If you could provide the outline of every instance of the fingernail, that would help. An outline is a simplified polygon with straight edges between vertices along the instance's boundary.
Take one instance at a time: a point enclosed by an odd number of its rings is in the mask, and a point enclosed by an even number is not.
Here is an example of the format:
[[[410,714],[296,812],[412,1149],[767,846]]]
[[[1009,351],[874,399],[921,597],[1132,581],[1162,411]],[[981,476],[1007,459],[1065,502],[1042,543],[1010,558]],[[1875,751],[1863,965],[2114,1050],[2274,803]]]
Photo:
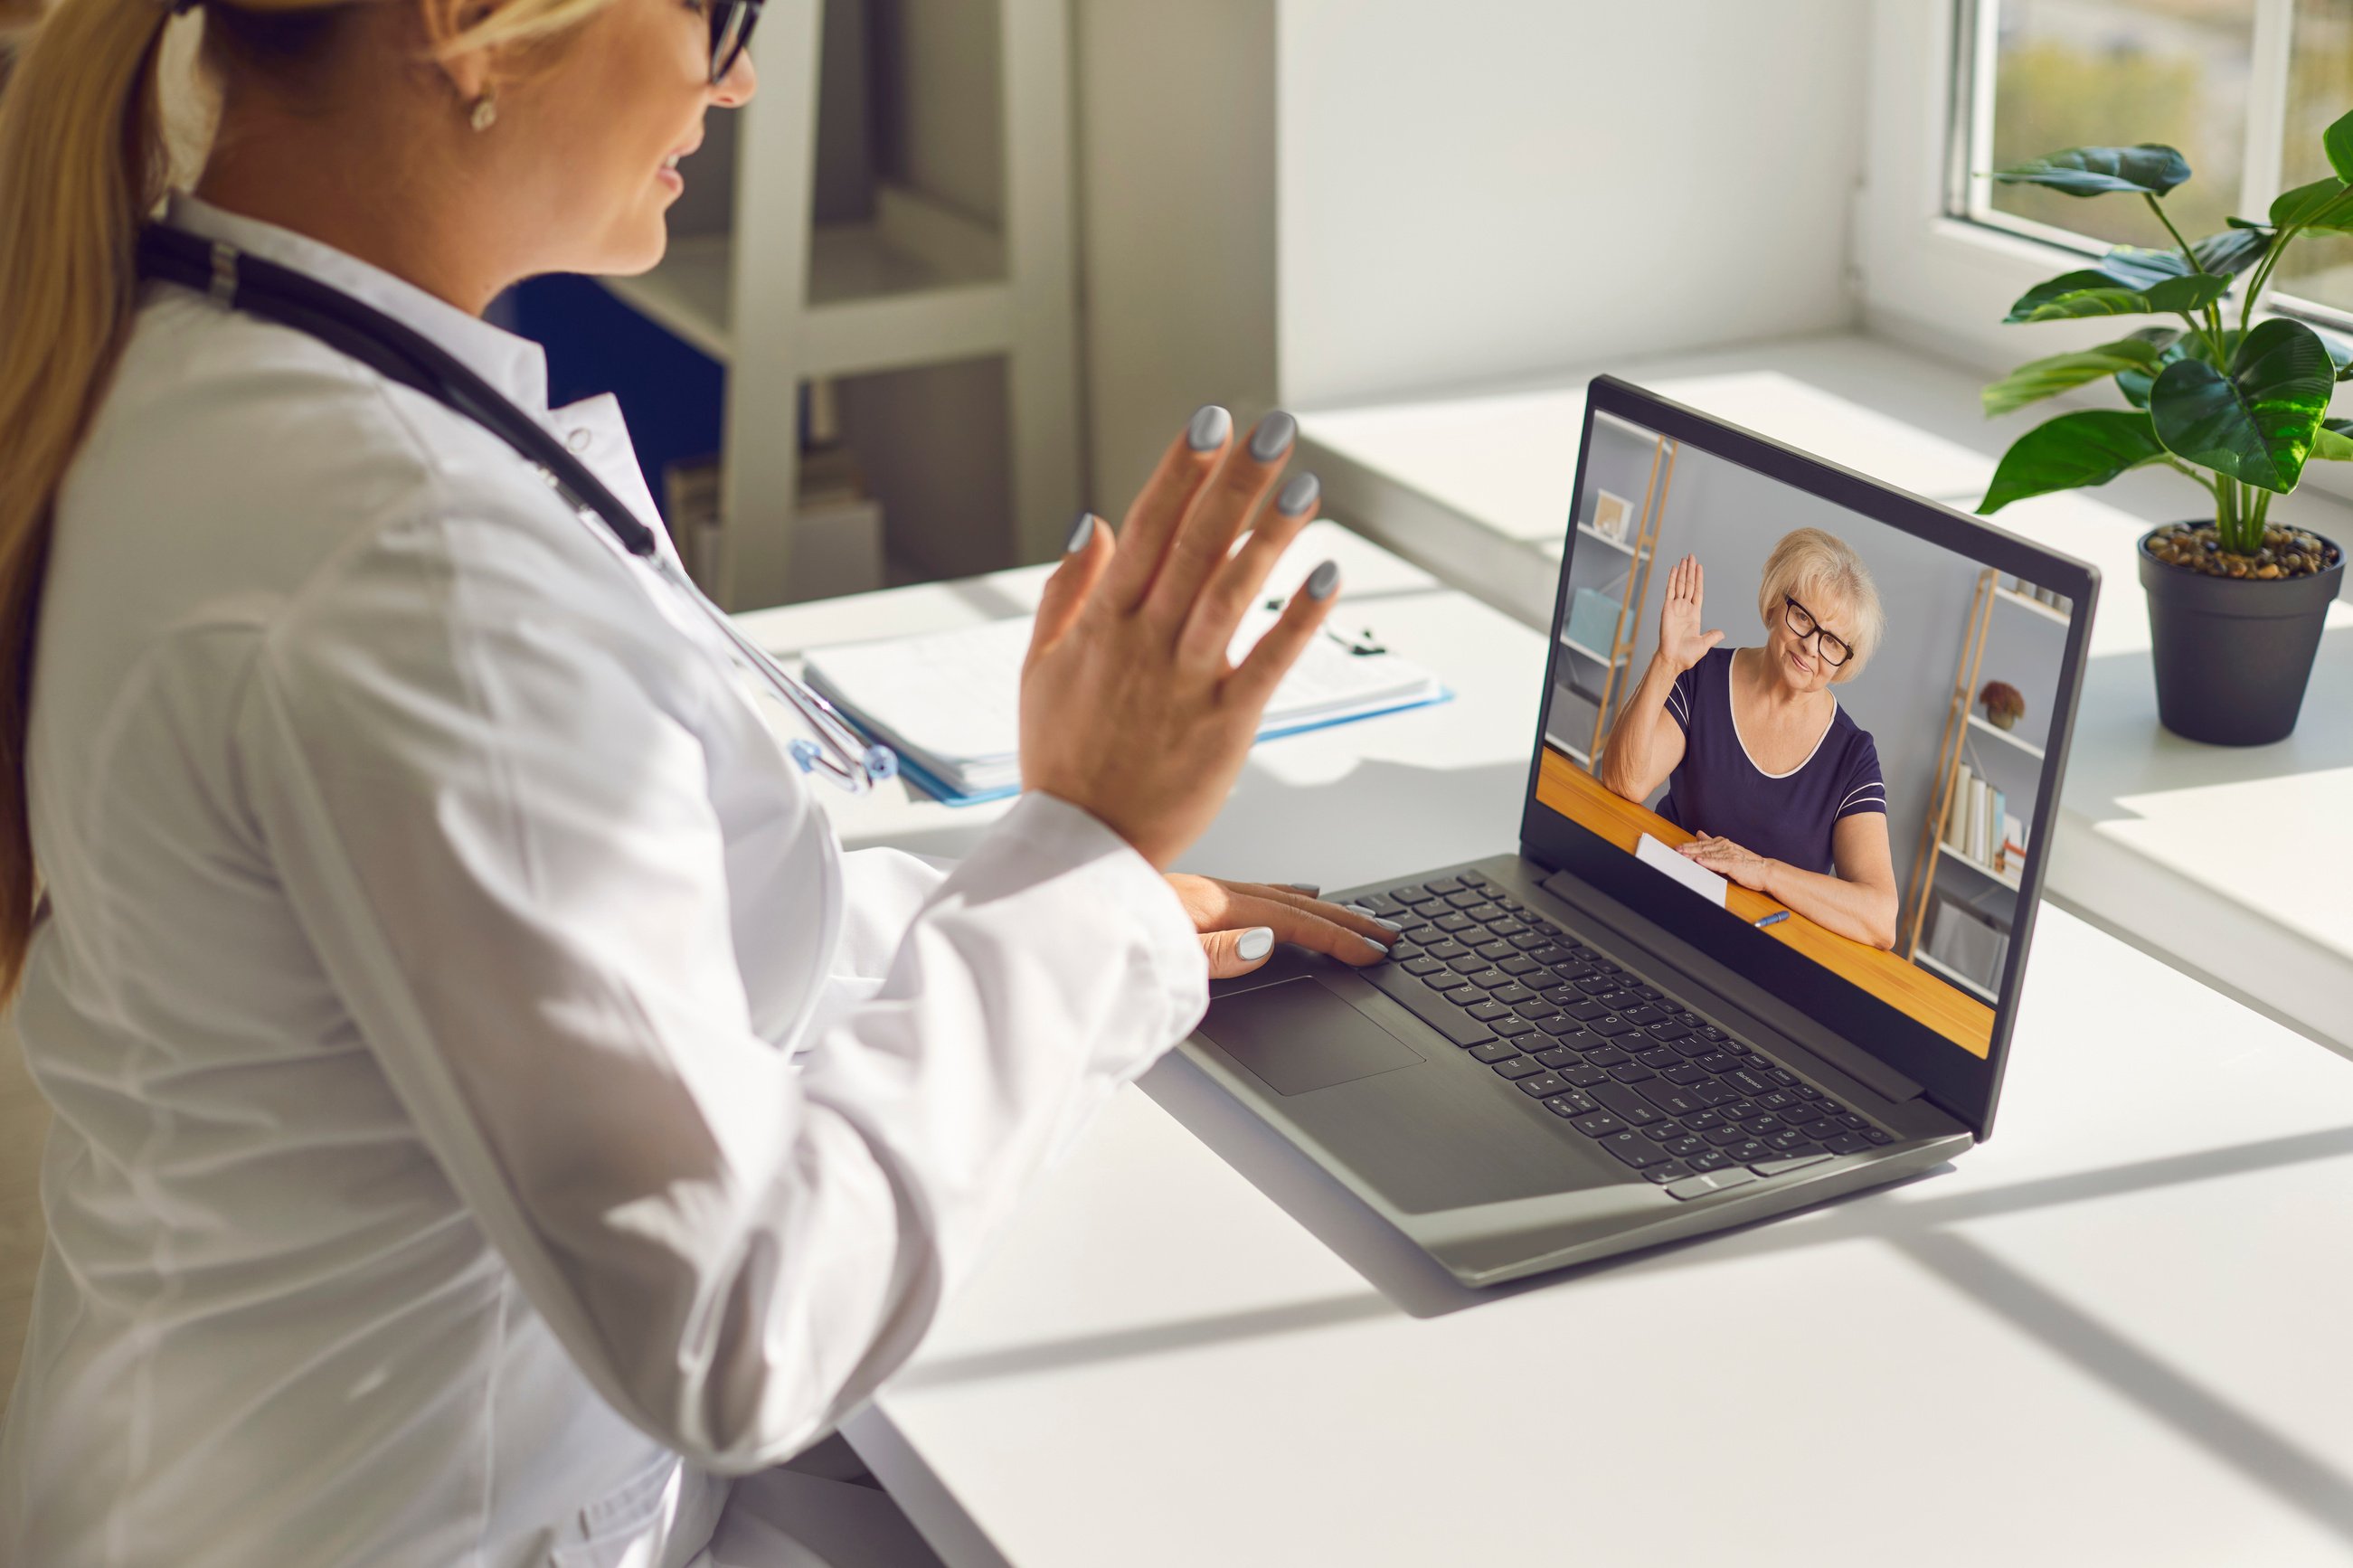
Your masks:
[[[1384,945],[1370,939],[1359,935],[1355,938],[1366,949],[1373,953],[1386,957],[1388,950]]]
[[[1339,569],[1335,562],[1327,560],[1315,568],[1306,581],[1306,592],[1312,600],[1320,602],[1330,598],[1336,589],[1339,580]]]
[[[1249,447],[1250,457],[1261,463],[1271,462],[1282,457],[1292,446],[1296,435],[1296,420],[1285,411],[1274,410],[1266,415],[1256,426]]]
[[[1229,438],[1231,429],[1231,416],[1223,406],[1209,405],[1198,409],[1187,426],[1187,443],[1195,452],[1205,452],[1217,448]]]
[[[1403,928],[1402,924],[1367,913],[1366,918],[1370,919],[1374,923],[1393,933],[1402,931]]]
[[[1261,927],[1248,930],[1239,937],[1236,946],[1237,955],[1245,962],[1256,962],[1266,957],[1271,952],[1274,942],[1274,933],[1271,928]]]
[[[1066,554],[1075,553],[1090,543],[1093,535],[1095,519],[1092,512],[1082,511],[1076,520],[1067,541],[1065,550]]]
[[[1299,883],[1283,884],[1291,889],[1310,897],[1320,897],[1320,885]]]
[[[1313,473],[1303,473],[1293,478],[1283,486],[1277,498],[1277,509],[1282,515],[1294,517],[1305,513],[1320,497],[1320,480]]]

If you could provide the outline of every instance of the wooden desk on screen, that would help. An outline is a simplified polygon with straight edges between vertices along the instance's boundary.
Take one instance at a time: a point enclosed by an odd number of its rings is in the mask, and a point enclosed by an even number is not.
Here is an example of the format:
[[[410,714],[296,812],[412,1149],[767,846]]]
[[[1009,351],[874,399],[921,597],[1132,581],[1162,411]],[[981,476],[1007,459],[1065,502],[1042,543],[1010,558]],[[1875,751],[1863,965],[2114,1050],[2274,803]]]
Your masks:
[[[1989,1053],[1993,1015],[1992,1009],[1896,955],[1837,934],[1792,910],[1788,918],[1765,932],[1906,1013],[1982,1059]],[[1547,747],[1543,755],[1538,785],[1538,800],[1630,854],[1644,832],[1672,847],[1696,837],[1641,805],[1615,795],[1565,756]],[[1750,922],[1787,907],[1778,901],[1734,883],[1728,889],[1727,910]]]

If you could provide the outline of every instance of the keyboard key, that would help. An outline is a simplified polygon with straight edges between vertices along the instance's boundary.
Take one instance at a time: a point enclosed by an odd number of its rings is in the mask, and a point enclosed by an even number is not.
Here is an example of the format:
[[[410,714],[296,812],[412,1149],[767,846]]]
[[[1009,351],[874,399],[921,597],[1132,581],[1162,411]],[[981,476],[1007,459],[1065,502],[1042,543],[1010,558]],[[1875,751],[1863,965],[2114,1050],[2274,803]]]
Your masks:
[[[1744,1121],[1760,1113],[1754,1101],[1746,1098],[1722,1104],[1719,1108],[1729,1121],[1736,1122]]]
[[[1444,967],[1440,962],[1423,955],[1407,959],[1401,965],[1408,973],[1419,976],[1431,974]]]
[[[1590,1089],[1609,1081],[1609,1075],[1605,1070],[1590,1065],[1589,1058],[1587,1065],[1567,1070],[1563,1075],[1567,1081],[1578,1088]]]
[[[1678,1159],[1687,1159],[1709,1151],[1709,1147],[1702,1137],[1687,1132],[1680,1132],[1674,1139],[1662,1146],[1669,1154]]]
[[[1625,1047],[1634,1051],[1635,1058],[1643,1065],[1658,1069],[1680,1065],[1681,1059],[1671,1048],[1663,1046],[1657,1046],[1643,1049],[1636,1049],[1636,1042],[1630,1040]]]
[[[1613,1045],[1601,1045],[1588,1051],[1588,1058],[1593,1065],[1606,1068],[1625,1064],[1632,1060],[1631,1056]]]
[[[1548,1068],[1558,1069],[1575,1067],[1582,1064],[1584,1058],[1575,1050],[1560,1047],[1539,1050],[1535,1053],[1535,1058]]]
[[[1425,989],[1440,992],[1472,989],[1467,978],[1461,973],[1449,971],[1439,971],[1426,977],[1421,982]]]
[[[1630,1131],[1599,1139],[1600,1146],[1625,1163],[1638,1170],[1666,1161],[1669,1157],[1654,1144]]]
[[[1510,946],[1535,959],[1538,951],[1546,947],[1549,940],[1539,933],[1529,933],[1512,937],[1507,940]],[[1538,957],[1535,962],[1544,962]]]
[[[1736,1127],[1729,1125],[1707,1130],[1701,1134],[1711,1146],[1724,1148],[1748,1141],[1748,1135]]]
[[[1467,976],[1473,986],[1492,994],[1508,989],[1523,990],[1510,976],[1492,966],[1467,973]]]
[[[1446,959],[1447,966],[1457,973],[1467,974],[1486,971],[1493,967],[1487,960],[1477,954],[1465,950],[1458,954]]]
[[[1776,1067],[1769,1069],[1767,1074],[1775,1083],[1786,1087],[1794,1087],[1799,1081],[1796,1075],[1784,1068]]]
[[[1736,1069],[1738,1058],[1719,1049],[1696,1058],[1698,1065],[1714,1074],[1720,1074]]]
[[[1691,1176],[1669,1185],[1665,1189],[1672,1196],[1685,1200],[1694,1199],[1756,1181],[1755,1176],[1748,1170],[1728,1167],[1700,1171]]]
[[[1548,1034],[1577,1044],[1579,1049],[1588,1042],[1599,1044],[1598,1037],[1592,1036],[1575,1019],[1565,1015],[1556,1014],[1537,1021],[1537,1026]]]
[[[1461,879],[1454,876],[1430,879],[1423,886],[1433,894],[1451,894],[1462,891],[1466,883]]]
[[[1875,1128],[1865,1129],[1862,1135],[1875,1146],[1884,1146],[1894,1141],[1892,1135]]]
[[[1609,1076],[1619,1082],[1630,1084],[1655,1079],[1656,1076],[1652,1069],[1630,1062],[1622,1066],[1608,1069]]]
[[[1634,1026],[1612,1015],[1599,1018],[1588,1021],[1588,1026],[1599,1034],[1613,1037],[1636,1032]]]
[[[1671,1159],[1664,1163],[1648,1167],[1641,1172],[1645,1179],[1654,1184],[1664,1185],[1688,1178],[1695,1174],[1688,1165],[1678,1160]]]
[[[1486,1026],[1466,1016],[1441,994],[1431,990],[1428,984],[1393,966],[1382,963],[1361,972],[1367,982],[1438,1030],[1456,1047],[1474,1046],[1493,1037]]]
[[[1474,1059],[1490,1064],[1507,1060],[1521,1054],[1520,1047],[1509,1040],[1491,1039],[1472,1047],[1469,1053]]]
[[[1745,1066],[1750,1069],[1760,1073],[1769,1071],[1774,1064],[1767,1058],[1750,1050],[1743,1055],[1742,1060]]]
[[[1491,921],[1505,918],[1504,910],[1491,900],[1461,907],[1461,912],[1483,926]]]
[[[1563,1004],[1564,1012],[1581,1020],[1588,1020],[1607,1016],[1609,1010],[1605,1004],[1589,999],[1581,999],[1577,1001]]]
[[[1642,1126],[1665,1120],[1662,1114],[1633,1087],[1614,1082],[1596,1086],[1592,1090],[1593,1098],[1630,1126]]]
[[[1620,988],[1611,977],[1601,974],[1592,974],[1574,982],[1577,986],[1589,994],[1599,993],[1611,993]]]
[[[1826,1140],[1825,1146],[1831,1153],[1842,1155],[1860,1152],[1871,1146],[1866,1139],[1855,1132],[1841,1132]]]
[[[1661,1076],[1670,1082],[1682,1086],[1688,1086],[1710,1080],[1709,1075],[1693,1064],[1679,1060],[1661,1069]]]
[[[1754,1163],[1750,1168],[1757,1176],[1769,1178],[1817,1163],[1827,1158],[1827,1153],[1817,1149],[1810,1152],[1796,1152],[1778,1158]]]
[[[1830,1107],[1816,1102],[1799,1101],[1784,1112],[1785,1119],[1794,1123],[1809,1124],[1831,1115]]]
[[[1599,1138],[1628,1132],[1628,1125],[1605,1109],[1574,1120],[1571,1124],[1579,1131],[1590,1137]]]
[[[1712,1110],[1704,1110],[1683,1117],[1683,1122],[1692,1131],[1704,1132],[1727,1124],[1720,1113]]]
[[[1629,1022],[1639,1026],[1646,1027],[1650,1025],[1665,1022],[1668,1016],[1654,1006],[1641,1005],[1629,1009],[1624,1015]]]
[[[1444,896],[1445,903],[1459,910],[1467,910],[1467,907],[1487,902],[1486,894],[1467,890],[1449,893]]]
[[[1514,1038],[1535,1031],[1535,1026],[1513,1015],[1501,1020],[1491,1026],[1497,1036],[1506,1038]]]
[[[1693,1034],[1688,1026],[1671,1019],[1648,1026],[1647,1032],[1655,1039],[1664,1042],[1672,1042],[1688,1038]]]
[[[1455,875],[1465,887],[1492,887],[1492,881],[1485,874],[1475,870],[1467,870]]]
[[[1838,1118],[1839,1124],[1850,1130],[1862,1131],[1867,1128],[1869,1124],[1862,1116],[1851,1112],[1841,1114]]]
[[[1767,1113],[1741,1120],[1738,1125],[1753,1136],[1762,1138],[1783,1130],[1788,1125],[1777,1116]]]
[[[1773,1157],[1777,1152],[1770,1149],[1761,1140],[1748,1139],[1744,1142],[1725,1146],[1724,1151],[1735,1163],[1745,1165]]]
[[[1653,988],[1645,985],[1638,988],[1641,996],[1647,1001],[1658,1002],[1662,1000],[1662,994]]]
[[[1478,1003],[1465,1009],[1468,1016],[1483,1023],[1492,1023],[1510,1016],[1508,1009],[1490,1000]]]
[[[1515,1005],[1514,1011],[1524,1018],[1537,1022],[1560,1016],[1559,1008],[1539,997]]]
[[[1751,1094],[1759,1094],[1770,1092],[1774,1087],[1771,1080],[1754,1071],[1743,1068],[1724,1075],[1727,1080]]]
[[[1532,973],[1540,975],[1546,973],[1543,967],[1523,954],[1513,952],[1510,956],[1497,960],[1496,966],[1504,972],[1516,977],[1525,977]]]
[[[1699,1033],[1710,1040],[1721,1041],[1727,1038],[1724,1032],[1715,1026],[1703,1025],[1699,1028]]]
[[[1458,911],[1439,915],[1433,922],[1440,931],[1459,935],[1473,929],[1474,922]]]
[[[1546,1100],[1543,1102],[1547,1110],[1566,1120],[1591,1113],[1598,1109],[1597,1103],[1582,1091],[1572,1089],[1564,1093]]]
[[[1499,969],[1488,972],[1501,977],[1503,984],[1492,988],[1492,999],[1507,1006],[1515,1006],[1521,1003],[1535,999],[1535,994]],[[1474,984],[1483,984],[1482,976],[1473,976]]]
[[[1810,1142],[1803,1130],[1791,1128],[1768,1135],[1764,1141],[1775,1150],[1786,1152],[1792,1150]]]
[[[1519,1080],[1516,1087],[1534,1099],[1542,1100],[1555,1097],[1568,1090],[1569,1087],[1554,1073],[1546,1072]]]
[[[1517,952],[1505,942],[1497,939],[1477,943],[1473,950],[1499,966],[1503,960],[1517,957]]]
[[[1725,1168],[1731,1164],[1731,1160],[1720,1151],[1711,1148],[1686,1157],[1686,1162],[1696,1171],[1705,1171]]]
[[[1766,1110],[1786,1113],[1800,1103],[1794,1096],[1785,1090],[1778,1090],[1757,1097],[1758,1105]]]
[[[1715,1049],[1712,1044],[1695,1036],[1692,1036],[1673,1042],[1673,1048],[1687,1059],[1700,1058],[1713,1053]]]
[[[1502,1077],[1514,1080],[1540,1074],[1545,1070],[1530,1058],[1521,1057],[1509,1060],[1494,1063],[1491,1069]]]
[[[1642,1083],[1638,1091],[1651,1104],[1669,1116],[1681,1117],[1709,1114],[1698,1100],[1686,1089],[1660,1079]],[[1722,1124],[1718,1117],[1714,1124]]]
[[[1460,943],[1448,940],[1431,943],[1428,949],[1428,955],[1450,963],[1454,960],[1467,955],[1470,951]]]
[[[1721,1107],[1737,1099],[1737,1092],[1715,1081],[1689,1085],[1693,1095],[1712,1108]]]

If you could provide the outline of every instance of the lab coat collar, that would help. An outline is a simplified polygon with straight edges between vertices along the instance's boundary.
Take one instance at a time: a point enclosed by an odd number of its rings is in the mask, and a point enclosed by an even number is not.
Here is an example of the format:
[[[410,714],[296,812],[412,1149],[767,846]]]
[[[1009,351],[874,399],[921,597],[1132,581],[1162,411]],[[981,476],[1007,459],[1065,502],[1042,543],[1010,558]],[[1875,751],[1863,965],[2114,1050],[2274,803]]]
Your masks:
[[[548,417],[548,381],[544,351],[535,342],[498,328],[388,273],[324,244],[274,225],[226,211],[183,191],[171,192],[164,220],[169,226],[205,239],[222,242],[334,287],[416,330],[457,358],[510,400],[540,419]]]

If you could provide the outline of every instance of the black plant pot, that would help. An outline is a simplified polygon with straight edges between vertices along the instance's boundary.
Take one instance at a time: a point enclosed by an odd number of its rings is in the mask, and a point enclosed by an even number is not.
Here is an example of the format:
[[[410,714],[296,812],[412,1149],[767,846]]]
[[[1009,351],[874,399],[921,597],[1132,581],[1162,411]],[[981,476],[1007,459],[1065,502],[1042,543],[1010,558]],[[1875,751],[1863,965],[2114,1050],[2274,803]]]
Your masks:
[[[2139,578],[2147,593],[2159,717],[2165,728],[2189,740],[2222,745],[2258,745],[2284,739],[2295,727],[2329,603],[2337,598],[2347,563],[2340,546],[2334,564],[2319,574],[2268,581],[2212,576],[2158,560],[2147,549],[2155,530],[2138,542]]]

